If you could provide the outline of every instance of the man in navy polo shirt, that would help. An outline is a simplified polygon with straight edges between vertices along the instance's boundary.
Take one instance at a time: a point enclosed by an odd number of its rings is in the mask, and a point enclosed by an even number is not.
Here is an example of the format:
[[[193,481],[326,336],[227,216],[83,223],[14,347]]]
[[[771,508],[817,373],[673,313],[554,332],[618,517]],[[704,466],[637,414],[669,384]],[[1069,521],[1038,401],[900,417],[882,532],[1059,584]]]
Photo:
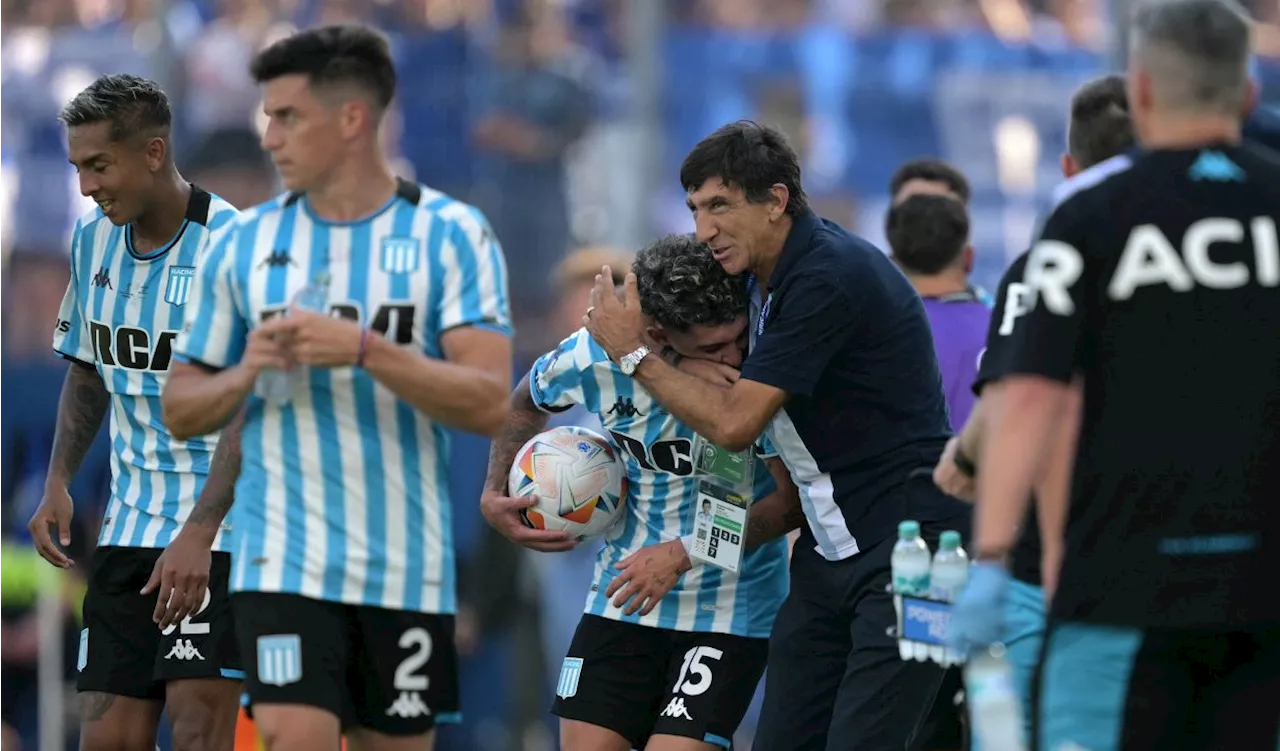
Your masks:
[[[930,707],[943,673],[935,664],[901,661],[889,630],[896,621],[888,586],[895,525],[905,518],[918,519],[931,538],[947,527],[968,532],[969,508],[935,489],[929,475],[949,435],[948,415],[928,320],[918,295],[892,261],[877,248],[809,210],[796,155],[779,132],[744,121],[724,126],[696,145],[680,170],[698,235],[729,273],[749,273],[754,290],[751,349],[738,380],[722,388],[666,365],[646,343],[634,276],[628,276],[620,297],[606,273],[599,279],[585,322],[597,342],[673,414],[720,447],[742,451],[766,430],[800,490],[806,521],[793,555],[791,592],[778,615],[771,639],[764,707],[755,745],[769,749],[904,749]]]

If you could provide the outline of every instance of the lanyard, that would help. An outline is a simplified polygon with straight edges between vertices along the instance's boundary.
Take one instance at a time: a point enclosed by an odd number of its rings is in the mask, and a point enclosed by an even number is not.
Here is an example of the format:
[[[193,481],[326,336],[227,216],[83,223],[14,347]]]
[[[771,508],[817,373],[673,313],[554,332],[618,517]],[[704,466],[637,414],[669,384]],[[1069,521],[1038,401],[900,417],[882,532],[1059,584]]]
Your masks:
[[[769,294],[765,299],[762,304],[756,326],[756,336],[759,337],[763,334],[766,319],[768,315],[773,295]],[[754,302],[755,298],[756,278],[754,274],[748,276],[747,286],[748,296],[750,301]]]

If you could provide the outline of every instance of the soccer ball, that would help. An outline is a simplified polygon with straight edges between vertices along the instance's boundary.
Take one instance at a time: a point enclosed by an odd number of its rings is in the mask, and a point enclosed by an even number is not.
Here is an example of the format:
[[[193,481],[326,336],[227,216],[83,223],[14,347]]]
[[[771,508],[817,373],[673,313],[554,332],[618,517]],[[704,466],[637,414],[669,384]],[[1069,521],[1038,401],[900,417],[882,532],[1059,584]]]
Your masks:
[[[602,436],[585,428],[566,426],[548,430],[532,438],[519,450],[509,473],[508,491],[511,497],[536,496],[539,502],[521,512],[523,521],[532,528],[564,531],[580,539],[602,535],[618,519],[625,499],[626,479],[624,468],[613,446]]]

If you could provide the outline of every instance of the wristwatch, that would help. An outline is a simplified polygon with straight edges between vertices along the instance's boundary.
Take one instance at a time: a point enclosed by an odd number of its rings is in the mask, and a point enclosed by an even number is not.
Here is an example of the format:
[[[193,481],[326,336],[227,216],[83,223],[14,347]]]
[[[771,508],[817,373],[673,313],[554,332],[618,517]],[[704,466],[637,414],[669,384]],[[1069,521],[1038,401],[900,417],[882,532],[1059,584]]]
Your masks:
[[[643,345],[632,352],[620,358],[618,364],[624,375],[631,376],[641,361],[652,352],[648,346]]]

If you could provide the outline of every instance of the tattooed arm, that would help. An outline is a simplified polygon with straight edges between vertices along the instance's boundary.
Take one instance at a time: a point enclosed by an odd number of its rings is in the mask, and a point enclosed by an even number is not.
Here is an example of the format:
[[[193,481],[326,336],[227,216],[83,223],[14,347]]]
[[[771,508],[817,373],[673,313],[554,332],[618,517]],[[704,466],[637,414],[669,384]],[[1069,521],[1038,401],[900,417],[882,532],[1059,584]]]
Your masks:
[[[243,408],[222,431],[213,456],[208,477],[196,504],[185,523],[184,527],[192,527],[211,544],[234,501],[234,487],[239,477],[241,466],[241,437],[245,415]]]
[[[545,429],[549,417],[533,401],[527,374],[511,394],[509,410],[492,443],[485,489],[481,499],[481,514],[493,528],[513,542],[541,552],[557,552],[572,549],[577,543],[565,532],[534,529],[525,524],[520,512],[537,502],[533,497],[513,498],[507,496],[507,480],[511,466],[520,447],[532,437]]]
[[[57,546],[67,547],[71,541],[70,528],[74,509],[68,488],[98,432],[110,404],[110,395],[95,368],[79,362],[73,362],[68,369],[60,397],[54,443],[43,498],[28,526],[36,549],[45,560],[61,568],[68,568],[74,563]],[[51,529],[56,529],[58,534],[57,545],[52,538]]]
[[[69,486],[99,430],[110,406],[110,395],[96,368],[74,361],[68,369],[59,401],[57,424],[46,485],[52,483],[64,489]]]
[[[240,473],[241,459],[241,436],[245,414],[242,408],[222,432],[211,462],[210,471],[197,502],[180,530],[156,562],[149,580],[141,591],[144,595],[158,590],[157,603],[153,612],[153,620],[162,629],[200,611],[208,584],[212,559],[211,550],[223,521],[234,502],[234,487]]]
[[[751,506],[748,517],[745,550],[750,551],[764,544],[787,534],[804,524],[805,518],[798,491],[784,462],[778,456],[764,459],[776,481],[777,490]]]
[[[532,397],[527,373],[510,395],[510,408],[491,445],[487,478],[485,489],[505,495],[509,472],[517,452],[530,439],[545,429],[549,418],[548,414],[537,407]]]

